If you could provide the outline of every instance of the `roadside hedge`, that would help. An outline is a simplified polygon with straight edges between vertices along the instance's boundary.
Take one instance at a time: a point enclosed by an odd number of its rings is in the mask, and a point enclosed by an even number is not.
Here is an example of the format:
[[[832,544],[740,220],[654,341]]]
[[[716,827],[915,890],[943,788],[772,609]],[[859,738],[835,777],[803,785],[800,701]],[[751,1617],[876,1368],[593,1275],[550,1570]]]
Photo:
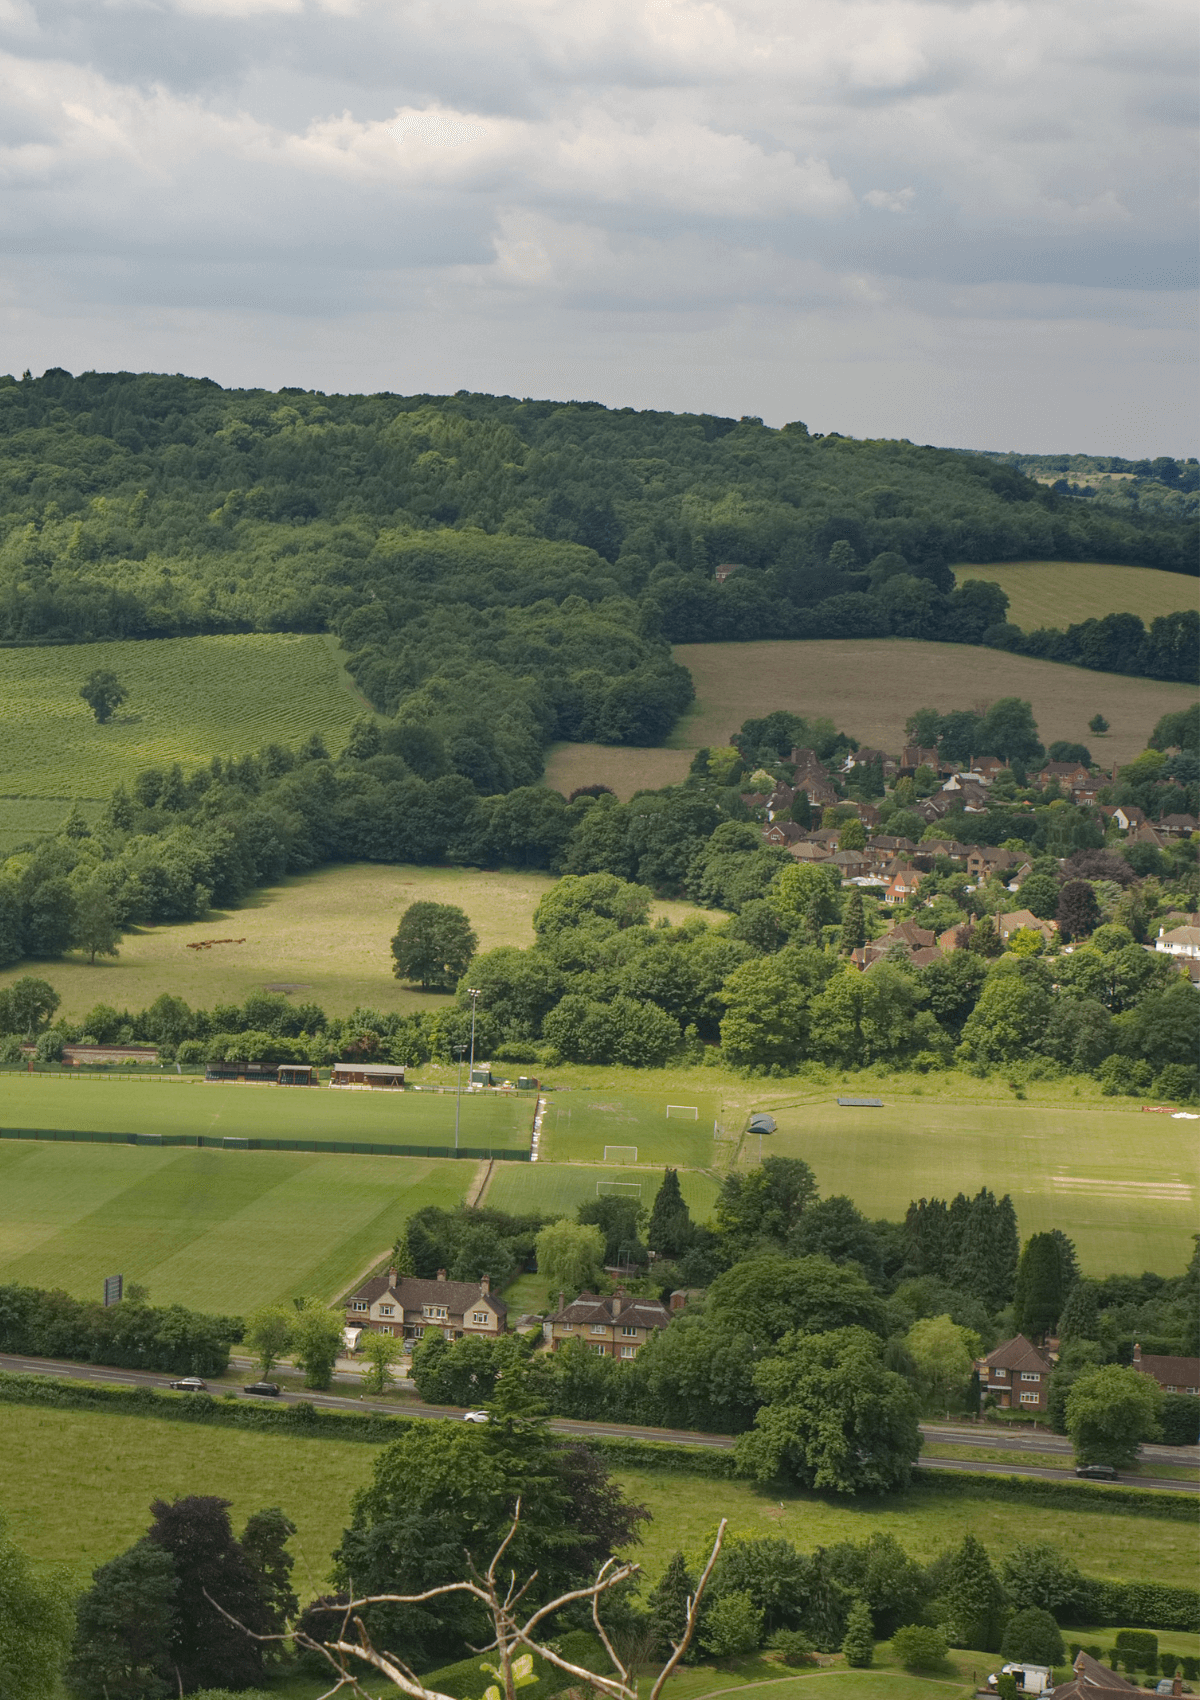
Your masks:
[[[1103,1487],[1080,1481],[1053,1481],[1040,1478],[930,1469],[915,1472],[912,1485],[913,1492],[936,1494],[968,1493],[973,1498],[1015,1500],[1116,1514],[1137,1514],[1171,1521],[1192,1522],[1200,1520],[1200,1496],[1191,1493],[1116,1487]]]
[[[64,1292],[9,1284],[0,1286],[0,1352],[184,1375],[219,1376],[228,1368],[231,1343],[240,1340],[244,1326],[239,1318],[204,1315],[179,1306],[157,1307],[127,1299],[108,1307],[96,1301],[80,1300]]]
[[[1176,1587],[1155,1583],[1127,1583],[1087,1578],[1085,1598],[1074,1615],[1089,1623],[1120,1623],[1137,1624],[1150,1629],[1180,1631],[1191,1633],[1200,1632],[1200,1591],[1194,1588]]]

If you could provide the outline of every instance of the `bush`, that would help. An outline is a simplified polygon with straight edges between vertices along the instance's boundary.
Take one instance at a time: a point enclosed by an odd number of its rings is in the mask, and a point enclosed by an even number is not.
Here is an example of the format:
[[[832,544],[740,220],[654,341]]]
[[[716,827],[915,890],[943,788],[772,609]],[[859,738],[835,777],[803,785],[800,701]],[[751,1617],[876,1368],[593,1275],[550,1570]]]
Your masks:
[[[705,1615],[701,1636],[702,1647],[716,1658],[732,1658],[753,1652],[762,1644],[763,1612],[757,1607],[748,1591],[737,1590],[720,1596],[713,1602]]]
[[[785,1665],[791,1668],[802,1668],[816,1664],[815,1650],[809,1637],[802,1632],[796,1630],[780,1629],[771,1637],[770,1646],[781,1654]]]
[[[849,1667],[870,1668],[874,1655],[874,1637],[871,1613],[865,1601],[859,1597],[850,1610],[841,1650]]]
[[[1061,1662],[1065,1652],[1063,1639],[1053,1616],[1047,1611],[1038,1607],[1029,1607],[1014,1614],[1006,1624],[1001,1644],[1001,1657],[1007,1661],[1017,1662],[1026,1661],[1051,1666]]]
[[[1200,1399],[1184,1394],[1164,1396],[1160,1412],[1160,1418],[1164,1445],[1196,1445],[1200,1439]]]
[[[901,1628],[893,1635],[891,1645],[894,1655],[906,1669],[930,1669],[938,1667],[947,1657],[947,1640],[940,1630],[923,1625],[915,1624]]]
[[[1196,1066],[1179,1063],[1169,1063],[1161,1070],[1154,1082],[1154,1095],[1163,1100],[1190,1102],[1200,1096],[1200,1070]]]

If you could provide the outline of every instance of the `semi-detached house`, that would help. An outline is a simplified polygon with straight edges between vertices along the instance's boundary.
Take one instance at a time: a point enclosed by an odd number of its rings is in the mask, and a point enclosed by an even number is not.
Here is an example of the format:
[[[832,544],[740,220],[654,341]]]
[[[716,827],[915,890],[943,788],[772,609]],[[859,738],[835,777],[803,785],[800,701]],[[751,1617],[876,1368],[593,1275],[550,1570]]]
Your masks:
[[[373,1278],[351,1295],[346,1304],[345,1321],[347,1329],[394,1335],[411,1343],[424,1337],[427,1331],[438,1331],[451,1342],[467,1334],[495,1338],[504,1333],[507,1326],[507,1305],[491,1295],[488,1276],[477,1282],[450,1281],[442,1269],[434,1280],[399,1275],[394,1267],[386,1275]]]
[[[654,1333],[668,1326],[672,1316],[667,1307],[656,1300],[631,1296],[622,1288],[604,1298],[586,1291],[569,1304],[564,1303],[564,1295],[560,1293],[558,1311],[543,1323],[544,1337],[551,1350],[558,1351],[567,1341],[580,1340],[590,1351],[621,1360],[633,1360]]]

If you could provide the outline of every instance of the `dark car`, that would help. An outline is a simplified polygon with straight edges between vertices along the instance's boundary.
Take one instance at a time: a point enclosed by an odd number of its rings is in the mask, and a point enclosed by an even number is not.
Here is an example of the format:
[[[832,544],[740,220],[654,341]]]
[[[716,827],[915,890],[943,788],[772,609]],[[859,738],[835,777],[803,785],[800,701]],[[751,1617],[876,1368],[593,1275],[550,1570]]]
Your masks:
[[[1080,1477],[1092,1480],[1113,1481],[1118,1480],[1118,1473],[1112,1466],[1102,1463],[1094,1463],[1076,1467],[1075,1474]]]
[[[243,1386],[243,1392],[254,1395],[271,1397],[278,1396],[281,1390],[280,1385],[266,1381],[259,1381],[252,1384]]]
[[[777,1128],[777,1123],[774,1117],[765,1113],[758,1113],[750,1117],[747,1130],[752,1134],[766,1135],[773,1134]]]
[[[207,1388],[205,1381],[198,1377],[190,1376],[173,1381],[169,1384],[171,1389],[186,1392],[206,1392]]]

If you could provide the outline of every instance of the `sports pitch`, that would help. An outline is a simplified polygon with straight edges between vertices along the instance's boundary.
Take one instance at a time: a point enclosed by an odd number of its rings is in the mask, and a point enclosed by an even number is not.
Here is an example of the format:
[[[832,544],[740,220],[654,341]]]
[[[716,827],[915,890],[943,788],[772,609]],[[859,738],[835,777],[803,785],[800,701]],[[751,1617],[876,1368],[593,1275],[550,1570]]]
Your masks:
[[[637,1093],[619,1089],[599,1088],[549,1094],[542,1126],[541,1157],[552,1163],[597,1163],[710,1168],[721,1151],[731,1149],[714,1138],[714,1125],[721,1122],[721,1101],[716,1095],[685,1090],[671,1095],[665,1090]]]
[[[847,1194],[867,1216],[901,1219],[911,1198],[973,1193],[983,1186],[1013,1196],[1022,1237],[1058,1227],[1075,1242],[1083,1269],[1090,1274],[1157,1272],[1165,1276],[1181,1273],[1192,1254],[1200,1176],[1198,1124],[1140,1112],[1054,1105],[937,1103],[883,1093],[884,1108],[838,1108],[834,1089],[805,1102],[770,1106],[780,1125],[777,1134],[762,1140],[762,1155],[802,1156],[814,1170],[822,1195]],[[759,1141],[746,1138],[740,1156],[741,1166],[758,1161]]]
[[[117,1273],[147,1286],[154,1304],[177,1302],[207,1311],[243,1315],[257,1305],[305,1296],[330,1300],[388,1250],[411,1212],[432,1202],[449,1208],[460,1202],[477,1168],[469,1162],[213,1150],[186,1150],[6,1141],[0,1144],[0,1281],[61,1288],[81,1297],[99,1297],[104,1276]]]
[[[455,1147],[455,1093],[374,1091],[207,1083],[196,1077],[145,1077],[133,1079],[98,1075],[7,1075],[0,1077],[0,1127],[147,1135],[189,1135],[341,1143]],[[528,1150],[532,1128],[532,1096],[464,1095],[461,1101],[460,1146],[479,1149]]]
[[[579,1206],[607,1192],[622,1192],[634,1197],[648,1210],[652,1205],[662,1180],[661,1170],[619,1170],[607,1165],[539,1164],[498,1164],[486,1196],[486,1206],[513,1212],[538,1211],[548,1214],[573,1216]],[[703,1222],[711,1216],[719,1188],[719,1180],[709,1172],[679,1170],[679,1183],[694,1220]]]

